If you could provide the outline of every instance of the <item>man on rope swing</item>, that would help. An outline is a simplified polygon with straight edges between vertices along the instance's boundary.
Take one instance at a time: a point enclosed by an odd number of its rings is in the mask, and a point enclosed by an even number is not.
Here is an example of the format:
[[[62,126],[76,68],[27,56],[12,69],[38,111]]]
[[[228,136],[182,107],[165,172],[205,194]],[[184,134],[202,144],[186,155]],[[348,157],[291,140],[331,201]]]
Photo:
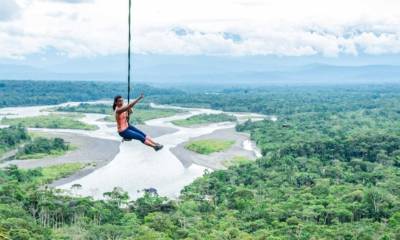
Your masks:
[[[142,95],[130,103],[124,106],[124,101],[121,95],[114,98],[113,108],[117,124],[118,133],[124,140],[128,141],[133,139],[141,141],[144,144],[152,148],[156,151],[162,150],[163,145],[155,142],[149,137],[144,133],[135,127],[129,124],[128,119],[129,114],[132,113],[132,108],[144,98],[144,94],[140,94]]]

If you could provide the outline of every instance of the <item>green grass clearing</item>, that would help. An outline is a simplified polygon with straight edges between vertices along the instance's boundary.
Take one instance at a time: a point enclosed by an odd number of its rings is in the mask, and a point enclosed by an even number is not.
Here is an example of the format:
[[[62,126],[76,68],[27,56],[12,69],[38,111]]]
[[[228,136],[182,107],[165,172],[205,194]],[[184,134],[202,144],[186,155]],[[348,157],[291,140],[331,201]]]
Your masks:
[[[7,118],[3,118],[0,123],[4,125],[19,125],[28,128],[40,128],[63,129],[69,129],[92,130],[96,130],[97,126],[84,123],[76,119],[76,117],[67,116],[52,114],[44,116],[39,116],[20,118],[12,118],[14,119]]]
[[[132,113],[130,121],[133,124],[142,124],[146,121],[159,118],[170,117],[180,113],[185,112],[183,110],[173,109],[163,109],[153,108],[148,104],[140,104],[135,106]],[[114,113],[110,105],[104,104],[92,104],[82,103],[77,106],[71,106],[59,107],[52,110],[57,111],[76,113],[92,113],[105,114],[109,115],[102,119],[105,121],[111,122],[115,122]]]
[[[198,125],[211,123],[226,122],[234,122],[238,120],[235,116],[222,113],[220,114],[203,114],[195,115],[185,119],[178,120],[172,121],[172,123],[178,126],[187,127]]]
[[[67,163],[63,164],[55,165],[47,167],[41,168],[40,167],[42,175],[38,179],[39,182],[43,184],[49,183],[58,179],[66,177],[71,175],[87,166],[86,164],[80,163]]]
[[[131,115],[130,118],[130,123],[135,124],[144,124],[145,122],[146,121],[154,119],[167,117],[171,117],[179,113],[183,112],[179,110],[169,109],[157,109],[153,108],[151,109],[135,109]],[[106,117],[102,120],[110,122],[115,122],[115,115],[111,115]]]
[[[71,106],[69,105],[55,108],[51,109],[54,111],[65,112],[84,113],[88,113],[107,114],[112,114],[113,111],[111,106],[106,104],[96,104],[82,103],[77,106]]]
[[[206,139],[202,140],[197,140],[191,141],[185,145],[185,148],[194,152],[201,154],[208,155],[215,152],[219,152],[224,151],[230,148],[236,142],[234,141],[229,140],[213,139]]]
[[[252,162],[252,160],[247,157],[243,156],[234,156],[233,158],[226,160],[223,163],[223,165],[227,167],[240,165],[245,164]]]

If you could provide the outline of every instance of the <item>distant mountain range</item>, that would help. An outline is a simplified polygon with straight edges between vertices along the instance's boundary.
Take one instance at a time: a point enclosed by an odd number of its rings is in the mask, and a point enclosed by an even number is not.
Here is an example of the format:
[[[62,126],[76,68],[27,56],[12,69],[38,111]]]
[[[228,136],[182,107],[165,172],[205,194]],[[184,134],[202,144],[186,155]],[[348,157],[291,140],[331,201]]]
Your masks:
[[[387,83],[400,82],[400,66],[389,64],[354,64],[350,61],[336,62],[324,62],[317,59],[308,59],[304,60],[293,58],[239,57],[212,57],[158,56],[140,55],[135,57],[133,63],[133,80],[137,82],[164,84],[170,86],[181,84],[201,84],[238,85],[291,84],[313,84],[322,83],[326,84],[359,83]],[[103,57],[92,59],[72,59],[52,61],[32,61],[4,63],[0,63],[0,79],[23,80],[85,80],[108,81],[126,81],[126,56],[122,55]]]

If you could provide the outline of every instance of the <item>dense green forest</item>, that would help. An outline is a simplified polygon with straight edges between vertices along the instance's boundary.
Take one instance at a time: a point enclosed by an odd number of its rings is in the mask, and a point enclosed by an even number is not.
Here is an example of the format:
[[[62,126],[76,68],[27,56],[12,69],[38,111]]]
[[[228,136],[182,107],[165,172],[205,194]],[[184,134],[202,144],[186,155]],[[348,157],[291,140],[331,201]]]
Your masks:
[[[258,239],[343,239],[378,240],[400,239],[400,85],[395,85],[312,87],[274,87],[262,89],[230,89],[217,94],[174,95],[169,97],[157,96],[157,102],[195,106],[204,106],[232,111],[251,111],[278,116],[278,121],[247,122],[236,127],[241,131],[249,132],[263,152],[263,157],[256,161],[233,166],[225,170],[208,173],[183,189],[180,199],[172,200],[149,194],[131,202],[126,194],[121,188],[105,194],[106,200],[96,201],[89,198],[78,198],[58,194],[56,190],[42,188],[43,170],[20,170],[12,166],[0,171],[0,234],[11,239],[219,239]]]
[[[103,82],[55,81],[12,81],[0,80],[0,107],[19,106],[48,105],[52,105],[72,101],[86,101],[104,99],[111,99],[116,95],[120,95],[125,96],[127,93],[126,84],[122,83]],[[148,96],[152,96],[161,95],[165,96],[174,95],[181,92],[180,91],[169,89],[168,90],[156,88],[141,84],[133,85],[132,93],[138,95],[143,92]]]
[[[312,86],[274,86],[244,89],[240,88],[234,88],[205,94],[188,92],[181,94],[166,96],[158,96],[154,100],[164,104],[168,104],[192,107],[203,107],[227,111],[238,112],[251,112],[284,116],[297,113],[318,112],[328,112],[339,113],[345,111],[353,111],[362,109],[366,110],[371,109],[380,109],[385,106],[394,107],[393,105],[398,103],[400,85],[382,84],[378,85],[366,85]]]

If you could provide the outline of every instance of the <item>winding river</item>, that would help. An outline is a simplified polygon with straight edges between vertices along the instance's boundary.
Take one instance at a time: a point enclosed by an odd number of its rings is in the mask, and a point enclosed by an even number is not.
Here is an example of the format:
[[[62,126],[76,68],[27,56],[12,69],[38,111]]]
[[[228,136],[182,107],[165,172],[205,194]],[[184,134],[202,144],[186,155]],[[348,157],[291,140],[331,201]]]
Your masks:
[[[176,115],[172,117],[162,118],[147,121],[146,125],[156,128],[159,127],[168,127],[176,130],[171,133],[167,133],[154,139],[161,143],[165,146],[162,151],[156,152],[152,149],[144,146],[139,142],[135,141],[120,143],[120,152],[108,164],[81,178],[57,187],[71,193],[84,196],[91,196],[97,199],[102,198],[104,192],[110,191],[116,186],[120,187],[129,193],[130,196],[133,200],[143,194],[143,189],[148,188],[155,188],[160,195],[172,198],[176,198],[183,187],[202,175],[207,168],[194,164],[185,168],[170,150],[172,148],[192,138],[208,134],[220,129],[230,128],[234,127],[235,123],[222,123],[210,124],[193,128],[186,128],[173,125],[171,121],[179,119],[183,119],[193,115],[205,113],[221,113],[221,111],[206,109],[179,108],[187,111],[185,113]],[[103,121],[98,121],[106,115],[100,114],[85,114],[85,117],[81,120],[86,123],[98,126],[98,130],[92,131],[61,129],[46,129],[46,131],[55,132],[65,132],[89,135],[93,137],[109,139],[120,141],[119,137],[116,133],[114,125]],[[37,107],[28,107],[6,108],[0,109],[0,118],[5,116],[10,117],[19,117],[43,115],[49,114],[45,110],[53,106],[41,106]],[[236,115],[240,121],[244,121],[250,118],[254,120],[266,119],[264,115],[245,113],[229,113]],[[254,151],[255,156],[259,156],[259,152],[250,140],[247,140],[242,143],[243,148],[250,151]],[[156,108],[178,108],[170,106],[156,105],[152,106]],[[61,104],[62,106],[69,105],[77,105],[80,103],[69,103]]]

